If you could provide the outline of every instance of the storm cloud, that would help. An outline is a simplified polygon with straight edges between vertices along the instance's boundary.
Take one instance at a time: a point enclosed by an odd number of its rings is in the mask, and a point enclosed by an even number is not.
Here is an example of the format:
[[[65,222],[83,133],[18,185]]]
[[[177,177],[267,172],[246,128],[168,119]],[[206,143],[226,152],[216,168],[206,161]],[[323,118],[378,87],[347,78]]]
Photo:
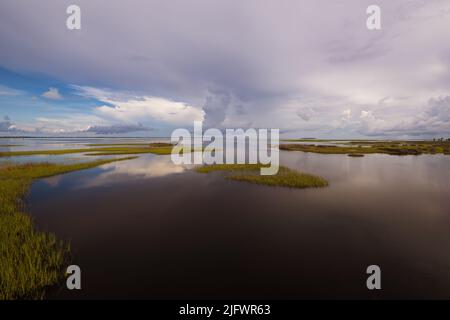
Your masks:
[[[15,127],[8,116],[4,116],[3,121],[0,120],[0,132],[12,132],[16,131]]]
[[[136,96],[119,102],[123,105],[130,101],[125,112],[116,105],[94,110],[96,116],[110,120],[120,115],[135,114],[143,96],[178,102],[191,107],[192,119],[202,118],[207,127],[251,125],[257,127],[277,127],[293,136],[342,136],[349,137],[369,135],[431,135],[448,133],[446,98],[450,95],[450,42],[446,41],[450,27],[450,2],[440,0],[380,0],[376,2],[382,9],[382,30],[369,32],[366,27],[366,9],[373,1],[363,0],[329,1],[274,0],[263,2],[256,0],[241,1],[175,0],[131,0],[126,2],[117,0],[77,1],[82,13],[82,30],[68,30],[65,26],[65,10],[73,1],[40,1],[38,6],[25,1],[3,0],[0,5],[0,43],[5,44],[0,52],[0,65],[11,70],[46,74],[66,83],[91,88],[107,88],[111,92],[133,92]],[[151,125],[160,118],[169,123],[174,110],[156,116],[150,103],[145,115],[152,119],[147,125]]]

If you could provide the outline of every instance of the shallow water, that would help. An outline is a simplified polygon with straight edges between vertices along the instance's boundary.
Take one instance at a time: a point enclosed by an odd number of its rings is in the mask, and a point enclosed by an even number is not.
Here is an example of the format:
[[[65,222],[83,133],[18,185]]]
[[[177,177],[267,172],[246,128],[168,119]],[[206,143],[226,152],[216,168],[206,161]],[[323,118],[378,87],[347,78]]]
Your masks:
[[[43,138],[12,138],[0,137],[0,151],[17,151],[40,150],[64,149],[89,147],[90,144],[106,144],[129,143],[140,143],[163,142],[168,142],[169,138],[74,138],[53,137]]]
[[[173,165],[169,156],[141,155],[138,159],[108,164],[101,167],[42,180],[34,183],[28,201],[30,209],[39,227],[54,232],[61,238],[71,241],[74,262],[82,268],[82,290],[74,292],[62,288],[50,293],[50,298],[228,298],[450,298],[450,157],[439,155],[406,156],[368,155],[362,158],[352,158],[345,155],[326,155],[298,152],[281,152],[281,164],[325,177],[331,183],[328,188],[299,190],[261,186],[226,180],[220,173],[200,174],[187,168]],[[372,264],[380,265],[382,273],[382,290],[374,292],[366,289],[366,267]]]
[[[132,138],[0,138],[0,152],[21,151],[50,150],[75,149],[96,147],[91,144],[111,144],[134,143],[142,143],[169,142],[169,138],[145,138],[140,139]],[[85,162],[95,160],[113,158],[118,156],[91,156],[87,157],[80,153],[73,154],[51,155],[16,156],[8,157],[0,157],[0,163],[22,163],[37,162],[64,163]]]

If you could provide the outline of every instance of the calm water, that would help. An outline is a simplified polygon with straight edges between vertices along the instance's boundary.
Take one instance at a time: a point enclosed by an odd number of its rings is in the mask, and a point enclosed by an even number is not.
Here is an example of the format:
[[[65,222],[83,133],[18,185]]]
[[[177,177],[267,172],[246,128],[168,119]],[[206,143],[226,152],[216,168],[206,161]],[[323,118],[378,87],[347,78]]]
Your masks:
[[[450,157],[439,155],[406,156],[370,155],[358,159],[340,155],[325,155],[296,152],[281,152],[281,164],[325,177],[330,183],[329,188],[300,190],[260,186],[225,180],[220,173],[200,174],[187,168],[173,165],[169,156],[142,155],[138,159],[108,164],[97,168],[42,180],[34,183],[28,201],[31,212],[40,228],[54,232],[61,238],[71,241],[74,260],[82,269],[82,291],[70,292],[62,288],[51,293],[50,298],[254,298],[450,298]],[[366,266],[378,264],[382,271],[382,291],[370,292],[366,289]]]
[[[0,138],[0,152],[18,151],[43,150],[76,149],[96,148],[98,146],[91,146],[94,144],[143,143],[164,142],[170,142],[168,138],[147,138],[143,139],[129,138]],[[0,157],[0,164],[7,162],[21,163],[38,162],[63,163],[69,163],[89,161],[108,158],[113,158],[113,156],[91,156],[87,157],[80,153],[74,153],[74,154],[52,155],[15,156],[9,157]]]

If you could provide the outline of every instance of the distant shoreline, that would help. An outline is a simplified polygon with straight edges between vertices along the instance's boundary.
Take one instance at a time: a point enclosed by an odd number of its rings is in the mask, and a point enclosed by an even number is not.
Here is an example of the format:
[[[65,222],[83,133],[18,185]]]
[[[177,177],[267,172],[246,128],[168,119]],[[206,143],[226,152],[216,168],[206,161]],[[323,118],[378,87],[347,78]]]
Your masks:
[[[85,136],[81,137],[73,136],[0,136],[0,139],[59,139],[63,138],[68,139],[162,139],[160,138],[166,139],[170,139],[170,137],[120,137],[116,136],[112,137],[100,136]]]
[[[112,137],[106,136],[0,136],[0,139],[170,139],[170,136],[141,137],[137,136],[110,136]],[[394,138],[390,139],[350,139],[340,139],[308,138],[286,138],[284,139],[280,139],[280,141],[285,142],[329,142],[352,141],[359,141],[363,142],[370,141],[381,141],[379,142],[388,141],[434,141],[434,138],[420,139],[398,139]],[[438,139],[435,138],[437,142]],[[446,139],[444,137],[444,142]]]

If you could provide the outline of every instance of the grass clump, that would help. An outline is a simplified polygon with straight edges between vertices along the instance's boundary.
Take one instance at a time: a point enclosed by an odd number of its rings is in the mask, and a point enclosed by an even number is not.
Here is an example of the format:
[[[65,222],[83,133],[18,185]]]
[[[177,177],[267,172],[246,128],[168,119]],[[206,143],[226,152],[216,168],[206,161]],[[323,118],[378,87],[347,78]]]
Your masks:
[[[347,156],[352,157],[364,157],[364,154],[359,154],[355,153],[353,154],[347,154]]]
[[[40,232],[35,229],[31,217],[20,212],[16,212],[12,214],[0,214],[0,252],[1,256],[0,267],[0,300],[25,299],[39,299],[43,297],[45,288],[57,283],[63,274],[63,268],[64,264],[68,259],[68,255],[70,251],[69,245],[57,239],[55,235],[48,233]]]
[[[227,179],[269,186],[276,186],[294,188],[315,188],[328,186],[328,182],[321,177],[305,173],[303,173],[281,166],[277,174],[273,175],[260,175],[259,169],[265,166],[264,165],[258,164],[218,164],[214,165],[208,165],[197,168],[196,171],[202,173],[207,173],[217,171],[224,171],[232,173],[226,176]]]
[[[94,167],[111,162],[132,159],[128,158],[102,160],[85,163],[63,165],[42,163],[18,165],[10,164],[0,166],[0,300],[27,299],[38,299],[43,297],[46,288],[56,284],[64,274],[64,267],[68,260],[70,249],[68,244],[57,239],[55,235],[37,230],[34,226],[32,218],[25,212],[24,199],[32,182],[36,179]]]
[[[257,164],[216,164],[212,165],[207,165],[196,168],[196,171],[202,173],[207,173],[217,171],[226,171],[230,172],[241,171],[251,171],[258,170],[263,167],[267,167],[267,165]]]

